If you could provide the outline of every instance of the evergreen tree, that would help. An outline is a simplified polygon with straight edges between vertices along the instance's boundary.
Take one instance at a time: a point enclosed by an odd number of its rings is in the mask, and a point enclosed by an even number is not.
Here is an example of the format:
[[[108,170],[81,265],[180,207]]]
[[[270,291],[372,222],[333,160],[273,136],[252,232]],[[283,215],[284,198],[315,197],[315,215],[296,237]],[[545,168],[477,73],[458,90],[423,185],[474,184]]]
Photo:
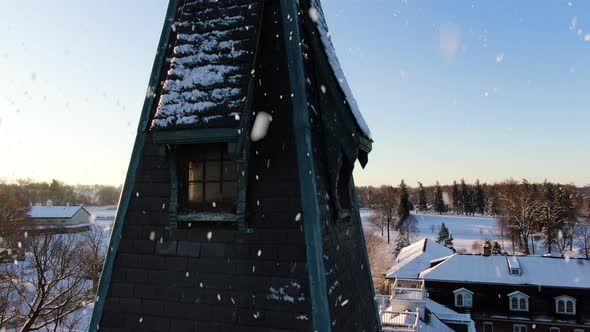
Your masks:
[[[427,202],[426,193],[422,183],[420,182],[418,182],[419,186],[418,195],[418,207],[421,212],[423,212],[427,211],[428,207],[427,206]]]
[[[453,204],[453,208],[455,212],[456,213],[460,213],[461,211],[460,195],[458,185],[456,181],[454,179],[453,183],[452,196]]]
[[[479,180],[476,180],[475,187],[474,200],[474,204],[475,212],[479,213],[480,214],[484,214],[486,206],[484,191],[481,185]]]
[[[459,199],[460,205],[460,210],[461,214],[467,214],[466,207],[468,192],[468,188],[466,183],[464,179],[461,180],[460,189]]]
[[[474,213],[473,202],[473,195],[468,185],[466,184],[464,179],[462,179],[461,182],[461,194],[460,192],[461,200],[461,209],[463,213],[468,215]]]
[[[442,223],[439,232],[436,242],[445,246],[453,250],[454,250],[453,239],[453,237],[448,228],[446,227],[444,223]]]
[[[446,212],[446,205],[445,207],[443,196],[442,189],[438,181],[436,183],[434,197],[434,210],[440,214]]]
[[[398,212],[399,223],[397,228],[400,229],[403,225],[410,214],[410,207],[408,189],[407,191],[407,186],[404,181],[403,179],[400,184],[400,198]]]
[[[495,255],[498,255],[502,253],[502,249],[500,244],[496,241],[494,241],[492,246],[491,253]]]

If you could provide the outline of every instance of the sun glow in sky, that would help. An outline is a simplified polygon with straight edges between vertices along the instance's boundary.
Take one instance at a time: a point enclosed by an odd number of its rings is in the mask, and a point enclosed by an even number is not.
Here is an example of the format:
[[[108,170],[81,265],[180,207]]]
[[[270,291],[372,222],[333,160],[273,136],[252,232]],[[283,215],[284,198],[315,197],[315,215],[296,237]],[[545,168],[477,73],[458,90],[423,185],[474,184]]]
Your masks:
[[[356,184],[361,185],[397,184],[402,177],[412,186],[418,181],[448,183],[461,178],[493,182],[512,177],[588,185],[590,179],[590,1],[501,1],[323,0],[333,41],[354,94],[372,131],[375,142],[367,170],[355,170]],[[0,14],[0,158],[0,179],[31,178],[42,180],[58,179],[70,183],[94,183],[119,184],[123,182],[167,5],[165,0],[87,1],[61,0],[54,1],[33,0],[2,3]]]

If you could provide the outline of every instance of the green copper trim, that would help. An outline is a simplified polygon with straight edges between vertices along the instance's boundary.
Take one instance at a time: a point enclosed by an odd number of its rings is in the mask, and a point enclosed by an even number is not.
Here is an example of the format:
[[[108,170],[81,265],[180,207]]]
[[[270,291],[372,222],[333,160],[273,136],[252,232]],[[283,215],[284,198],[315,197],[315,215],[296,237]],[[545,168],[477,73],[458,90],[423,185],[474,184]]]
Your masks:
[[[136,137],[124,186],[119,202],[119,206],[116,214],[106,258],[103,266],[103,270],[98,289],[97,296],[89,328],[89,332],[94,332],[100,329],[99,325],[101,320],[107,295],[111,280],[116,256],[122,236],[122,231],[124,222],[134,189],[135,180],[146,138],[150,115],[155,101],[156,93],[165,59],[169,39],[179,0],[170,0],[155,60],[153,66],[147,94],[144,103]]]
[[[190,129],[166,131],[162,130],[153,130],[152,134],[154,138],[154,142],[158,144],[196,144],[238,141],[238,128],[206,128],[204,129]]]
[[[293,95],[292,101],[295,143],[296,147],[303,220],[306,243],[308,271],[309,275],[313,325],[314,331],[321,332],[331,332],[331,323],[328,302],[320,223],[320,213],[317,198],[317,191],[314,161],[310,154],[312,150],[311,129],[307,97],[306,93],[303,57],[300,43],[301,39],[299,27],[300,20],[298,11],[299,7],[297,0],[280,0],[281,19],[283,28],[283,38],[285,45],[291,91]]]

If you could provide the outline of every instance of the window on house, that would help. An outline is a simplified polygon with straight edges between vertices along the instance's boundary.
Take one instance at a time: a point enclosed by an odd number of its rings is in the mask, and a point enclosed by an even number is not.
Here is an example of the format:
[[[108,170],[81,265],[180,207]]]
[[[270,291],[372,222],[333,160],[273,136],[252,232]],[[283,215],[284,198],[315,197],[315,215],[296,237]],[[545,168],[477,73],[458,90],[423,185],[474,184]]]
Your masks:
[[[529,309],[529,296],[521,292],[517,291],[512,293],[508,294],[510,306],[510,310],[513,311],[528,311]]]
[[[567,296],[564,295],[559,297],[555,298],[556,302],[556,313],[572,315],[576,314],[576,301],[574,298]]]
[[[493,323],[491,322],[484,322],[483,325],[483,332],[493,332]]]
[[[522,324],[514,324],[513,327],[513,332],[527,332],[527,326]]]
[[[235,161],[231,159],[228,153],[226,144],[202,144],[195,145],[180,146],[178,151],[179,207],[180,213],[203,212],[211,211],[220,212],[236,212],[238,191],[237,172],[237,166]]]
[[[574,329],[573,332],[584,332],[584,329]]]
[[[458,307],[471,308],[473,303],[473,292],[470,291],[464,288],[459,289],[454,291],[455,299],[455,306]]]

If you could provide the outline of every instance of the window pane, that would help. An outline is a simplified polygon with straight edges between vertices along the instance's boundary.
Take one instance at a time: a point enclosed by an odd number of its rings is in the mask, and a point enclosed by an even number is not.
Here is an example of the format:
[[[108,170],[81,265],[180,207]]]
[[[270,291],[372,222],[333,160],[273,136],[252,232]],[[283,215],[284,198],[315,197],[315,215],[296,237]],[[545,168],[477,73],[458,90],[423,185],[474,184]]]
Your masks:
[[[231,159],[228,151],[227,145],[223,145],[222,151],[223,159],[225,160],[229,160]]]
[[[569,313],[573,313],[574,309],[573,308],[573,302],[571,301],[567,301],[566,304],[567,312]]]
[[[456,297],[456,302],[458,306],[462,306],[463,304],[463,295],[461,294],[457,294]]]
[[[518,302],[517,298],[513,297],[511,300],[511,309],[513,310],[517,310],[518,308]]]
[[[223,162],[223,175],[222,173],[223,180],[236,180],[237,178],[237,170],[236,163],[231,161],[227,161]]]
[[[520,300],[520,309],[522,310],[526,310],[526,299],[522,298]]]
[[[209,182],[211,183],[206,183],[205,188],[205,197],[206,202],[210,203],[215,202],[219,203],[220,201],[220,183],[218,182]]]
[[[237,200],[238,188],[237,183],[235,182],[224,182],[223,185],[222,190],[223,198],[225,202],[234,202]]]
[[[202,181],[203,179],[203,162],[189,161],[189,181]]]
[[[221,162],[219,161],[207,161],[206,166],[205,174],[205,178],[206,182],[213,181],[220,181],[221,166]]]
[[[221,157],[222,145],[216,144],[212,144],[207,147],[207,160],[221,160]]]
[[[564,311],[564,302],[563,300],[559,300],[558,303],[558,307],[557,311],[561,313],[565,312]]]
[[[198,203],[203,201],[203,196],[202,183],[200,182],[192,182],[194,183],[189,183],[188,188],[188,202],[191,203]]]

